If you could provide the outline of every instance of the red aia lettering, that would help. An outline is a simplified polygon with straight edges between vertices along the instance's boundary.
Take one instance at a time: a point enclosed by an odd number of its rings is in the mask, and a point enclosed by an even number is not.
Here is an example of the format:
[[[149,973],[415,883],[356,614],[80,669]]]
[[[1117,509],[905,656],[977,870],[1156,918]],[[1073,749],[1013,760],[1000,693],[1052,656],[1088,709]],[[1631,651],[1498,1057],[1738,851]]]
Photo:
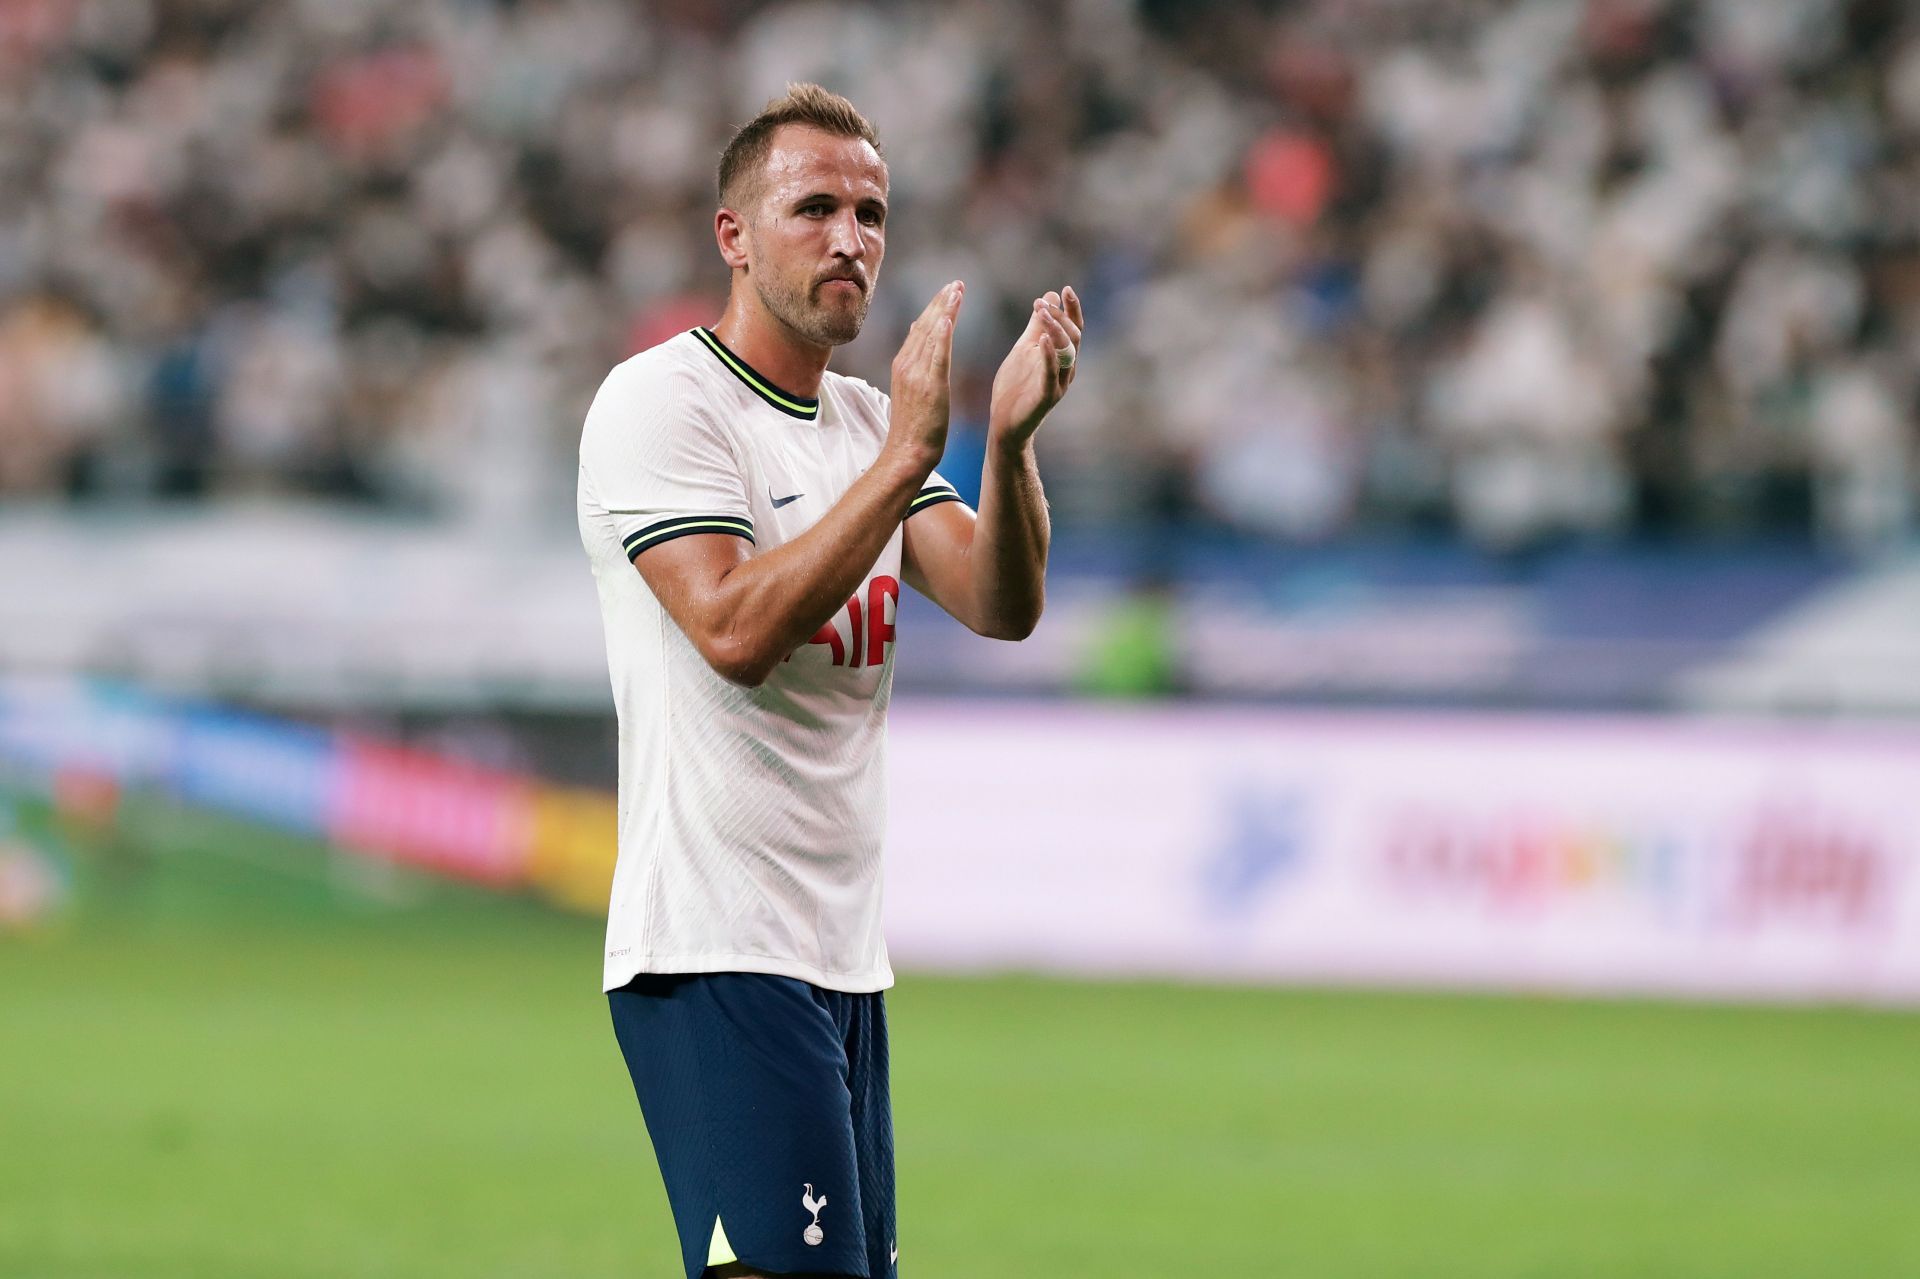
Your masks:
[[[811,645],[826,644],[831,646],[832,664],[837,666],[845,663],[845,650],[844,643],[833,623],[830,619],[820,627],[808,642]]]
[[[867,629],[867,665],[879,665],[885,661],[885,644],[895,639],[895,625],[886,620],[886,606],[890,598],[896,607],[899,596],[899,585],[896,579],[887,575],[878,575],[868,584]],[[859,627],[859,612],[856,600],[853,615],[856,631]]]
[[[881,665],[886,657],[885,645],[895,640],[896,628],[886,617],[888,603],[892,602],[897,610],[899,583],[889,575],[878,575],[868,583],[867,598],[864,608],[858,596],[849,599],[846,608],[851,622],[852,649],[850,655],[833,618],[823,624],[809,640],[810,645],[830,645],[832,665],[855,667]]]

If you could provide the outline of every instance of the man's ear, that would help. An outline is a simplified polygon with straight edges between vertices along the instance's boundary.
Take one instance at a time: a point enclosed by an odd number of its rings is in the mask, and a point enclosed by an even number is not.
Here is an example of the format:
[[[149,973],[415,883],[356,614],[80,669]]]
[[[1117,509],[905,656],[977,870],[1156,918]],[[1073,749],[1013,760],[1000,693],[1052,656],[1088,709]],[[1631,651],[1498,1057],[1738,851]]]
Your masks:
[[[745,220],[734,210],[722,207],[715,214],[714,228],[718,247],[724,262],[733,270],[745,270],[748,264],[748,255],[746,242],[747,232]]]

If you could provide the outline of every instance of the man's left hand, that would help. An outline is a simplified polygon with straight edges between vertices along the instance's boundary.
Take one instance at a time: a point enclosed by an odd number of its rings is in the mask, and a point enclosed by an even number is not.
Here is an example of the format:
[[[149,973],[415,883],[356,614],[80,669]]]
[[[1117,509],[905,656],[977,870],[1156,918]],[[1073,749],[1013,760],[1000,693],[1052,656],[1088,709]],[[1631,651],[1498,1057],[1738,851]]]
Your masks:
[[[1075,375],[1083,323],[1081,301],[1070,286],[1035,299],[1029,323],[996,374],[991,392],[989,440],[1011,447],[1022,447],[1065,393]]]

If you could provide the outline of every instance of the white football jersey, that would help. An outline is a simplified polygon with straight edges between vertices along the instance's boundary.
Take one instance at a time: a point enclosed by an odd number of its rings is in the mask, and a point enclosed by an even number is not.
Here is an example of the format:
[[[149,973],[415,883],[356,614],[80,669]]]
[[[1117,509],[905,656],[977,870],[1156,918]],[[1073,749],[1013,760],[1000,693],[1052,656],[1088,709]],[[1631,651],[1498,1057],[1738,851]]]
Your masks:
[[[612,991],[642,972],[750,971],[786,975],[841,992],[869,992],[893,983],[881,929],[885,719],[892,682],[896,609],[901,586],[902,533],[897,529],[851,599],[757,689],[737,686],[714,672],[652,594],[631,559],[665,540],[699,532],[739,536],[761,553],[804,533],[876,459],[888,430],[889,400],[866,382],[827,372],[817,400],[790,395],[763,379],[704,328],[683,334],[617,365],[602,384],[584,423],[578,484],[578,524],[597,584],[619,725],[618,858],[611,894],[603,982]],[[913,500],[908,515],[959,496],[936,473]]]

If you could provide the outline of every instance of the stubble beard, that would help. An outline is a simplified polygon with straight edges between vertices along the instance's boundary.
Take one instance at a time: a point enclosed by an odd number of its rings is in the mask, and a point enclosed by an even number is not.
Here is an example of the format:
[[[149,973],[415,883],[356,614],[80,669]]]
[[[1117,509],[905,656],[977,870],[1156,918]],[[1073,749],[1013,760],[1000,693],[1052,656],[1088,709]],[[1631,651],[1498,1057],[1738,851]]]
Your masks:
[[[825,305],[814,296],[826,285],[819,280],[802,289],[783,282],[769,284],[764,279],[756,284],[756,290],[764,306],[773,316],[803,339],[817,346],[833,347],[850,343],[858,336],[869,308],[870,293],[863,289],[852,307]]]

